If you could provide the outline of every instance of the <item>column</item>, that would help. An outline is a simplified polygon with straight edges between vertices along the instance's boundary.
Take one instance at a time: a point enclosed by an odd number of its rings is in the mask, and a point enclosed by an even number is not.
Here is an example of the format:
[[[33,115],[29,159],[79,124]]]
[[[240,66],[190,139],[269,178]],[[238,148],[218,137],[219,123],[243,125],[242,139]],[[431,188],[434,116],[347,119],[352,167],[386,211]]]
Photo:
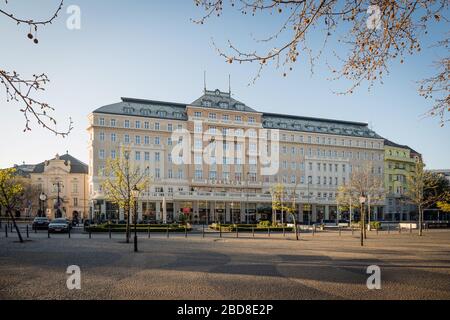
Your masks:
[[[326,220],[330,220],[330,209],[329,205],[325,205],[324,219]]]
[[[240,205],[240,221],[236,222],[237,223],[245,223],[246,221],[246,207],[248,203],[245,202],[241,202]]]
[[[230,222],[232,221],[231,218],[231,203],[227,202],[225,202],[225,216],[226,222]]]
[[[155,218],[157,222],[161,221],[161,219],[165,220],[164,219],[163,217],[162,219],[161,209],[162,210],[161,206],[161,202],[157,201],[155,203]]]
[[[119,208],[119,220],[125,220],[124,210],[123,208]]]
[[[138,222],[141,221],[142,221],[143,217],[143,208],[142,201],[138,201]]]
[[[215,214],[215,208],[214,201],[210,201],[209,204],[210,217],[211,221],[215,222],[215,223],[219,222],[217,220],[217,218]]]
[[[311,214],[311,221],[312,223],[317,221],[317,208],[316,204],[312,204],[311,207],[311,211],[312,209]]]

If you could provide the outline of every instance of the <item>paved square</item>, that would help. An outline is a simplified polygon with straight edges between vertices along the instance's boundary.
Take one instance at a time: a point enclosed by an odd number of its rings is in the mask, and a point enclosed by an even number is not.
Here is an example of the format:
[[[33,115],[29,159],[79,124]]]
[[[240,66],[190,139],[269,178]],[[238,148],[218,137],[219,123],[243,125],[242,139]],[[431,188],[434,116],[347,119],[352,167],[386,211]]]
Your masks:
[[[270,239],[264,234],[257,234],[254,240],[250,234],[241,234],[237,240],[233,234],[227,234],[221,239],[215,234],[208,234],[204,239],[199,235],[189,235],[187,240],[181,233],[166,239],[164,234],[140,235],[138,253],[133,253],[133,245],[123,243],[123,236],[118,234],[109,239],[107,234],[95,234],[91,240],[84,234],[73,234],[71,240],[65,235],[54,235],[48,240],[46,234],[31,234],[31,241],[24,244],[16,243],[14,235],[6,239],[0,235],[0,299],[219,299],[450,299],[450,230],[429,230],[423,237],[407,233],[370,233],[365,247],[360,248],[358,237],[347,231],[340,236],[337,232],[323,232],[315,235],[301,234],[301,241],[295,241],[292,234],[285,238],[280,234],[273,234]],[[381,269],[381,290],[369,290],[366,286],[366,268],[370,265],[378,265]],[[78,265],[81,269],[81,290],[67,290],[66,285],[68,265]]]

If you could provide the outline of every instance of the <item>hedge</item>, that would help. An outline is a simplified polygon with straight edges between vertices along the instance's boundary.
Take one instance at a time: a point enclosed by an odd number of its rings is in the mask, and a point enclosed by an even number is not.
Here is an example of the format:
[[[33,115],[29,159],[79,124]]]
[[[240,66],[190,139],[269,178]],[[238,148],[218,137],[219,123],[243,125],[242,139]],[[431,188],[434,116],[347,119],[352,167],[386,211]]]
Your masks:
[[[148,232],[150,229],[150,232],[185,232],[185,230],[190,231],[193,229],[189,226],[187,227],[179,225],[137,225],[136,230],[138,232]],[[86,232],[108,232],[110,231],[116,233],[120,232],[123,233],[126,231],[126,225],[111,225],[111,229],[106,223],[102,225],[92,226],[85,228]],[[130,231],[134,233],[134,225],[130,225]]]
[[[239,224],[235,225],[229,224],[215,224],[215,223],[208,226],[212,229],[219,231],[219,227],[220,225],[222,231],[225,232],[235,232],[237,228],[239,232],[240,231],[246,231],[250,232],[254,231],[256,232],[260,232],[264,231],[268,233],[269,227],[263,227],[259,225],[245,224]],[[281,226],[278,226],[274,227],[270,227],[270,231],[283,231],[283,227]],[[294,228],[292,227],[284,227],[284,231],[286,232],[290,232],[294,230]]]

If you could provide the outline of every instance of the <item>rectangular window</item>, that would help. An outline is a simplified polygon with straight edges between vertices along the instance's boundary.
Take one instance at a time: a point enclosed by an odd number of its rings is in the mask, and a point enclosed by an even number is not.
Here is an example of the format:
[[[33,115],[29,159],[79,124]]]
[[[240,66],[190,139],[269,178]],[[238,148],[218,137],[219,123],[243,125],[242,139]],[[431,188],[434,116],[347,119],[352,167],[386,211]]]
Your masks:
[[[99,118],[99,124],[100,126],[104,126],[105,124],[105,119],[103,118]]]
[[[159,145],[160,143],[160,137],[155,137],[155,145]]]
[[[111,150],[111,158],[114,159],[116,158],[116,151],[115,150]]]
[[[150,159],[150,153],[149,152],[145,152],[144,156],[144,160],[147,161],[151,160]]]
[[[173,126],[170,122],[167,126],[167,130],[170,132],[174,131],[173,130]]]
[[[136,161],[140,161],[141,159],[141,155],[140,151],[136,151],[135,154],[135,159]]]
[[[194,113],[194,117],[195,117],[199,118],[202,117],[202,112],[197,111],[195,112]]]
[[[149,136],[144,136],[144,144],[147,145],[148,145],[150,140],[149,141]]]
[[[124,127],[126,128],[130,128],[130,121],[129,120],[125,120],[124,123]]]
[[[111,133],[111,140],[112,142],[116,142],[116,134],[115,133]]]
[[[135,144],[140,145],[141,143],[141,137],[139,136],[135,136]]]
[[[104,159],[105,157],[105,150],[101,149],[100,151],[99,149],[99,157],[100,159]]]
[[[212,120],[216,119],[216,113],[209,113],[209,117],[208,115],[209,119],[214,119]]]
[[[104,141],[105,140],[105,136],[104,132],[100,132],[99,136],[100,140],[100,141]]]
[[[150,123],[146,121],[145,123],[144,121],[144,129],[149,129],[150,128],[149,124]]]
[[[155,155],[155,162],[159,162],[160,160],[160,152],[156,152]]]
[[[141,122],[139,121],[135,121],[135,127],[136,129],[140,129],[141,127]]]
[[[111,127],[115,127],[116,125],[116,119],[111,119],[110,121],[110,125]]]
[[[160,130],[160,123],[156,122],[158,123],[155,123],[155,130]]]
[[[155,177],[156,179],[160,179],[160,169],[159,168],[155,168]]]

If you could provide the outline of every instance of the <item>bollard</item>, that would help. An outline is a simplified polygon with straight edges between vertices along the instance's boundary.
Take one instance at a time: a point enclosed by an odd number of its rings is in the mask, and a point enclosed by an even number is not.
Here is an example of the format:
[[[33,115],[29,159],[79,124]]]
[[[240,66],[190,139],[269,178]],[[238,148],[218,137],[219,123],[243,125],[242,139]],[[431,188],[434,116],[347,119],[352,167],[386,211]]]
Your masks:
[[[376,233],[378,236],[378,232],[379,232],[377,227],[376,229]]]
[[[10,226],[10,231],[12,234],[13,230],[13,223],[11,223]]]
[[[352,237],[354,234],[354,229],[352,225],[351,229],[352,233]]]
[[[270,225],[268,228],[268,237],[272,236],[271,235]]]
[[[187,238],[187,225],[185,225],[185,238]]]
[[[401,234],[401,228],[400,223],[398,226],[399,234]]]
[[[5,237],[8,238],[8,227],[9,226],[5,225]]]
[[[388,234],[390,234],[390,224],[388,224]]]
[[[410,235],[412,232],[412,224],[410,222]]]
[[[150,240],[151,237],[150,224],[148,227],[148,237]]]
[[[29,227],[30,226],[26,225],[26,237],[29,238]]]
[[[253,226],[252,228],[252,233],[253,239],[255,236],[255,231]]]
[[[109,239],[113,238],[112,237],[111,224],[108,225],[109,229],[108,227],[109,236]]]
[[[220,224],[219,227],[220,238],[222,238],[222,228]]]
[[[166,231],[166,237],[169,238],[169,227],[167,224]]]
[[[203,223],[202,228],[202,238],[205,238],[205,226]]]
[[[71,236],[71,229],[69,225],[68,230],[68,237],[70,240]]]
[[[237,230],[239,230],[237,226],[236,227],[236,238],[239,238],[239,231]]]
[[[283,230],[282,228],[283,233],[283,237],[285,237],[285,228],[283,224]]]
[[[341,236],[341,227],[339,225],[339,236]]]

